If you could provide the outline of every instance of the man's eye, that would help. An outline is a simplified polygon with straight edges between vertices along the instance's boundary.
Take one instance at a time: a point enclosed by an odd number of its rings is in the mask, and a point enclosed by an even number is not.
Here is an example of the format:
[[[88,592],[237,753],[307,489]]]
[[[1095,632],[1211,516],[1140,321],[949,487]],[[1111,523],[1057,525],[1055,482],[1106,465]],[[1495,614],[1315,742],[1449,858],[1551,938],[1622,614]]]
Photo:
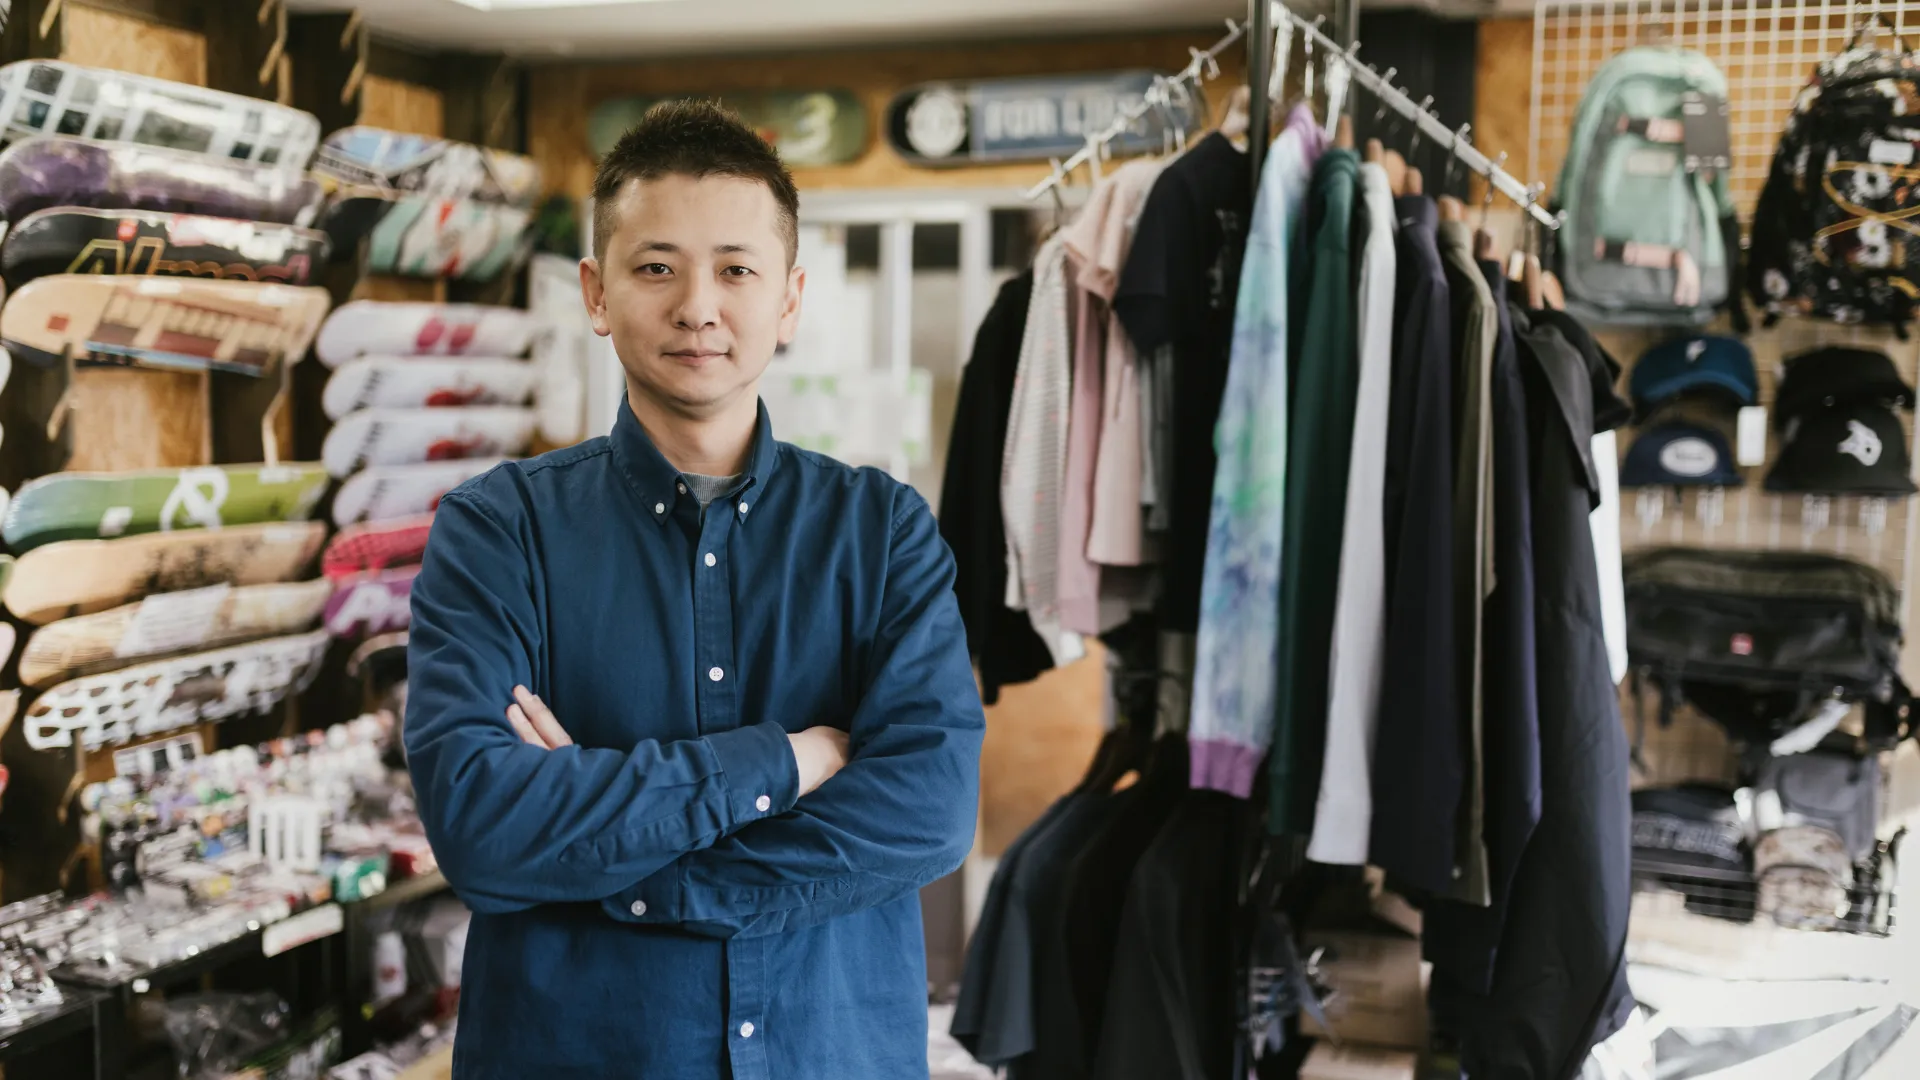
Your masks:
[[[740,277],[744,277],[753,274],[752,270],[743,266],[736,265],[725,268],[722,272],[723,276]]]
[[[654,276],[666,275],[671,273],[671,268],[665,264],[656,262],[654,263],[645,264],[638,269],[643,275]]]

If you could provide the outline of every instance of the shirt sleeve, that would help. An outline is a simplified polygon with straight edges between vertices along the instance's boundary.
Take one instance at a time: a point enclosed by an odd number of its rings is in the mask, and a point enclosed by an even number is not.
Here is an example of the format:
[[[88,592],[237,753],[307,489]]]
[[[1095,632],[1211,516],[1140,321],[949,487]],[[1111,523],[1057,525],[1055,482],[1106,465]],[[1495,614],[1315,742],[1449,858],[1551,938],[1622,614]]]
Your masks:
[[[440,504],[422,569],[413,584],[409,653],[409,692],[404,739],[422,821],[442,869],[455,890],[473,910],[494,915],[550,902],[600,900],[746,824],[789,809],[797,798],[798,770],[784,729],[774,722],[672,743],[646,740],[629,750],[572,746],[549,750],[525,744],[504,715],[516,683],[537,688],[533,664],[544,637],[526,544],[465,492],[448,495]]]
[[[911,892],[957,869],[971,847],[977,816],[979,755],[985,723],[952,590],[952,559],[924,500],[908,490],[908,504],[895,517],[879,625],[867,665],[871,677],[849,727],[854,754],[850,764],[786,813],[749,826],[604,902],[608,915],[628,923],[671,924],[701,936],[774,935],[882,904]]]

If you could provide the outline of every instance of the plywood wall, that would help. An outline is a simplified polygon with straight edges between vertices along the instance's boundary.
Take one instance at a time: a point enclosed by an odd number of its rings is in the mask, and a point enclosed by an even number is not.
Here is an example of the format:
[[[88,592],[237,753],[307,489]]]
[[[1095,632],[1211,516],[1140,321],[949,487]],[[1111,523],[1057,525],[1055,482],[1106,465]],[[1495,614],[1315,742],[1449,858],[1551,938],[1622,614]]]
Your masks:
[[[445,136],[445,102],[439,90],[385,77],[368,75],[363,82],[360,124],[402,132],[437,137]],[[445,281],[369,274],[361,277],[354,290],[354,298],[386,301],[443,302],[447,299]]]
[[[81,370],[74,386],[73,455],[67,467],[76,470],[109,470],[204,464],[211,459],[207,374],[128,370]],[[64,61],[199,85],[206,83],[207,54],[204,36],[80,5],[66,8]]]
[[[1146,34],[1109,38],[981,44],[934,48],[852,50],[785,55],[650,61],[619,64],[553,64],[530,69],[527,125],[530,154],[541,164],[548,188],[582,198],[589,191],[594,164],[586,137],[587,114],[602,101],[621,96],[782,89],[848,89],[860,97],[868,112],[870,139],[865,155],[846,165],[795,169],[795,179],[801,190],[902,187],[1027,186],[1045,173],[1033,163],[939,168],[910,166],[887,146],[883,133],[886,108],[895,93],[916,83],[944,79],[1006,77],[1126,69],[1176,70],[1187,63],[1189,47],[1204,48],[1219,39],[1216,31],[1187,34]],[[1221,59],[1221,86],[1228,89],[1244,80],[1244,49],[1230,49]],[[1216,106],[1224,101],[1225,90],[1214,97]]]

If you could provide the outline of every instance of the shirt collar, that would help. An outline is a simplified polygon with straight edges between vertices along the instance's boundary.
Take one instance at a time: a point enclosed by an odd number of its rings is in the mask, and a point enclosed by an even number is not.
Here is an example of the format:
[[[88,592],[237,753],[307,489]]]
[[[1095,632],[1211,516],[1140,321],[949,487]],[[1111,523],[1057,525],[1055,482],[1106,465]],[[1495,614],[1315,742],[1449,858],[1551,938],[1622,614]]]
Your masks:
[[[622,471],[641,499],[645,510],[662,523],[669,518],[678,498],[690,498],[680,472],[661,453],[637,419],[623,394],[610,440],[613,451]],[[743,485],[738,489],[742,497],[736,499],[735,514],[743,519],[748,513],[751,494],[765,485],[775,469],[778,458],[778,448],[764,400],[757,403],[757,420]]]

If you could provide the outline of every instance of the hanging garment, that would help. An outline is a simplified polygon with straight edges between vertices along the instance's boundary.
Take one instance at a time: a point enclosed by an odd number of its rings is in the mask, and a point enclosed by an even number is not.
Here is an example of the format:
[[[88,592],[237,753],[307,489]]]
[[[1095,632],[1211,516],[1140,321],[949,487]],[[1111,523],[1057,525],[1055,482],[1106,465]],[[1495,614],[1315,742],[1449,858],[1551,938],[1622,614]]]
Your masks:
[[[1124,599],[1116,599],[1103,592],[1101,568],[1087,557],[1088,538],[1092,527],[1094,474],[1102,428],[1105,315],[1096,297],[1068,284],[1073,322],[1070,402],[1057,550],[1056,600],[1063,629],[1091,637],[1111,630],[1125,622],[1131,609]],[[1069,282],[1078,275],[1080,261],[1070,253],[1066,263]],[[1097,219],[1084,212],[1074,225],[1098,225]],[[1067,241],[1070,230],[1061,233]]]
[[[1398,198],[1394,364],[1389,406],[1385,502],[1388,606],[1386,656],[1390,674],[1382,688],[1373,766],[1373,810],[1368,860],[1406,887],[1428,895],[1444,893],[1454,882],[1455,854],[1453,827],[1463,791],[1464,764],[1455,667],[1452,510],[1452,339],[1450,291],[1437,247],[1435,202],[1423,195]]]
[[[1172,345],[1171,458],[1178,472],[1161,472],[1163,501],[1169,504],[1167,538],[1162,550],[1161,629],[1191,633],[1197,629],[1211,494],[1210,479],[1215,473],[1214,431],[1228,368],[1246,224],[1252,205],[1252,178],[1248,159],[1217,131],[1205,137],[1161,172],[1142,212],[1112,306],[1140,353]]]
[[[1360,165],[1360,272],[1356,299],[1358,375],[1331,652],[1329,658],[1327,730],[1323,769],[1308,857],[1323,863],[1358,865],[1366,863],[1372,806],[1371,773],[1386,626],[1384,505],[1395,304],[1395,210],[1386,170],[1376,163]]]
[[[1001,500],[1006,529],[1008,572],[1006,606],[1028,612],[1032,625],[1059,665],[1069,664],[1085,652],[1079,636],[1061,628],[1057,603],[1058,546],[1067,451],[1071,351],[1065,248],[1057,234],[1042,245],[1034,261],[1034,287],[1022,341],[1009,414],[1001,477]]]
[[[978,667],[983,702],[994,704],[1002,685],[1029,681],[1053,666],[1053,659],[1025,614],[1007,608],[1005,601],[1008,573],[1007,542],[1000,496],[1002,457],[1015,375],[1034,278],[1030,269],[1004,283],[976,333],[972,353],[961,379],[942,487],[938,526],[955,559],[955,588],[972,655]]]
[[[1615,432],[1608,430],[1594,435],[1591,451],[1600,482],[1601,498],[1590,519],[1596,553],[1603,618],[1611,675],[1616,686],[1625,676],[1629,666],[1620,528],[1621,516],[1618,443]]]
[[[1293,226],[1298,222],[1314,164],[1326,143],[1309,110],[1297,107],[1264,164],[1237,304],[1227,393],[1221,403],[1216,442],[1221,451],[1212,479],[1191,725],[1192,785],[1246,798],[1253,788],[1254,773],[1272,738],[1280,644],[1281,547],[1287,461],[1287,348],[1290,299],[1289,256]]]
[[[1302,235],[1312,240],[1294,249],[1294,267],[1307,269],[1290,290],[1296,332],[1288,353],[1294,392],[1289,403],[1288,460],[1281,580],[1279,693],[1270,766],[1271,781],[1269,828],[1273,833],[1310,834],[1325,746],[1330,649],[1337,587],[1357,377],[1352,233],[1359,167],[1359,155],[1349,148],[1326,151],[1316,168]]]
[[[1104,180],[1065,237],[1069,252],[1080,264],[1076,283],[1098,306],[1103,345],[1103,391],[1098,452],[1092,486],[1093,508],[1085,554],[1093,563],[1131,567],[1151,560],[1143,534],[1142,485],[1145,451],[1139,366],[1133,345],[1110,308],[1146,198],[1165,164],[1154,159],[1137,159],[1123,165]],[[1083,222],[1097,222],[1097,228],[1081,226]],[[1108,192],[1103,202],[1101,188]]]
[[[1498,311],[1473,256],[1472,230],[1463,222],[1442,222],[1438,228],[1439,244],[1448,278],[1453,312],[1456,429],[1453,516],[1457,692],[1463,712],[1466,768],[1462,803],[1456,819],[1455,849],[1458,874],[1445,896],[1482,906],[1490,902],[1484,838],[1484,742],[1483,611],[1490,588],[1491,536],[1491,444],[1490,375],[1498,329]]]
[[[1458,983],[1477,995],[1490,991],[1512,877],[1540,816],[1540,740],[1536,682],[1534,560],[1531,538],[1531,504],[1526,401],[1506,293],[1508,283],[1497,262],[1481,261],[1479,267],[1497,304],[1499,319],[1489,397],[1492,426],[1494,557],[1493,587],[1485,608],[1484,687],[1485,834],[1491,905],[1484,907],[1441,899],[1427,906],[1423,943],[1435,984]],[[1452,1026],[1453,1018],[1440,1016],[1442,1026]],[[1435,1001],[1450,1001],[1443,992]]]
[[[1524,312],[1514,319],[1528,410],[1537,664],[1549,677],[1539,680],[1542,815],[1515,874],[1490,995],[1435,1005],[1448,1015],[1472,1018],[1460,1033],[1464,1068],[1474,1078],[1558,1080],[1576,1075],[1590,1048],[1615,1031],[1633,1006],[1623,966],[1631,892],[1631,819],[1626,742],[1608,664],[1589,516],[1599,497],[1590,439],[1600,425],[1617,424],[1627,409],[1611,392],[1612,377],[1603,354],[1572,320],[1551,312]]]

